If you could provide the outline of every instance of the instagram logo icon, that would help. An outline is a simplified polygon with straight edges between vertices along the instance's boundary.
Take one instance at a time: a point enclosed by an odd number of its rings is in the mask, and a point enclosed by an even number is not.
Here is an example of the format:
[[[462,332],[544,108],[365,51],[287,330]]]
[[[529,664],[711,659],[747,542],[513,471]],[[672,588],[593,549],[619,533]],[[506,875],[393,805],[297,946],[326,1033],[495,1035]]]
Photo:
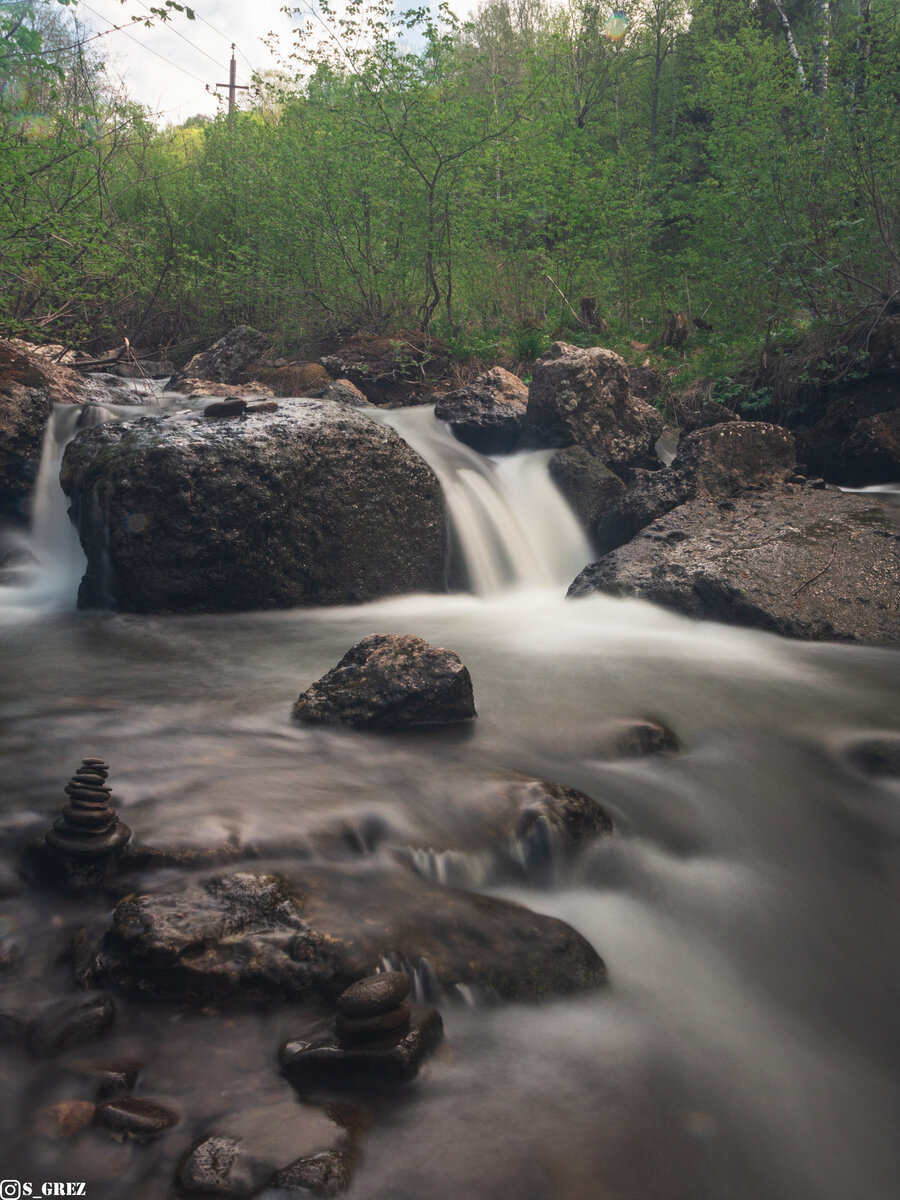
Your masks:
[[[21,1183],[17,1180],[4,1180],[0,1182],[0,1200],[20,1200],[22,1193]]]

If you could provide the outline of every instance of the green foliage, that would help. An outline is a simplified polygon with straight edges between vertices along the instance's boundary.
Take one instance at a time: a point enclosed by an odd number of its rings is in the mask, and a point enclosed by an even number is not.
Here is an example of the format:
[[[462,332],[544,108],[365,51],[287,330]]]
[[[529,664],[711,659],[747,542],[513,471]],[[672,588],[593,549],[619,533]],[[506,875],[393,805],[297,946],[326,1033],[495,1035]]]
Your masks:
[[[900,287],[900,157],[896,153],[900,26],[895,5],[875,5],[864,28],[858,7],[835,0],[828,88],[803,87],[777,17],[736,0],[658,0],[632,10],[624,37],[608,37],[607,11],[577,0],[555,7],[490,0],[462,27],[445,5],[395,12],[387,0],[355,0],[301,29],[296,48],[235,121],[190,119],[180,129],[156,131],[136,108],[113,96],[89,55],[62,52],[74,38],[55,2],[22,0],[0,9],[0,271],[0,325],[38,338],[91,339],[207,337],[247,320],[294,346],[362,328],[382,333],[420,326],[440,334],[457,360],[533,360],[556,338],[644,355],[670,310],[706,317],[716,333],[695,333],[683,352],[651,352],[677,385],[704,376],[738,387],[739,363],[813,322],[875,317]],[[592,296],[611,330],[597,335],[582,329],[576,316],[582,296]],[[802,58],[809,63],[818,35],[788,7]],[[191,9],[170,0],[149,9],[151,21]]]

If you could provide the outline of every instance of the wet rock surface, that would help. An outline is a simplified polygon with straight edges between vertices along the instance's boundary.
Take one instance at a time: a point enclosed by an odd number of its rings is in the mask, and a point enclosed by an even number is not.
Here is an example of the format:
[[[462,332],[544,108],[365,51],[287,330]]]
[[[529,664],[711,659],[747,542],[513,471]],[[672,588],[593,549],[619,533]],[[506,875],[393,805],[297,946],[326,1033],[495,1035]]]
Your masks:
[[[29,1022],[26,1037],[28,1049],[37,1056],[47,1058],[57,1055],[67,1050],[87,1044],[101,1037],[113,1023],[116,1008],[111,997],[101,992],[93,992],[55,1002],[45,1007]]]
[[[476,715],[470,674],[454,651],[433,647],[414,635],[382,635],[374,634],[352,647],[337,665],[299,697],[292,710],[294,720],[311,724],[338,723],[367,728],[392,729],[445,724],[468,720]]]
[[[193,1148],[179,1168],[176,1179],[178,1185],[185,1193],[229,1197],[247,1197],[262,1189],[273,1174],[273,1167],[270,1160],[256,1156],[242,1148],[240,1139],[219,1135],[211,1135],[204,1138]]]
[[[115,1132],[124,1133],[137,1138],[148,1138],[158,1136],[166,1132],[178,1123],[179,1115],[167,1106],[147,1098],[128,1096],[123,1096],[106,1100],[97,1106],[95,1121],[99,1127]]]
[[[442,491],[430,469],[394,432],[341,405],[312,400],[279,401],[278,412],[216,420],[168,420],[158,416],[84,432],[67,447],[62,470],[62,485],[72,502],[88,565],[78,596],[81,607],[110,606],[137,612],[192,612],[353,603],[397,593],[444,590],[445,523]]]
[[[299,1091],[319,1087],[353,1087],[361,1085],[389,1085],[407,1083],[417,1076],[423,1063],[436,1049],[443,1037],[443,1022],[437,1010],[413,1007],[407,1025],[398,1032],[387,1032],[384,1036],[350,1040],[342,1036],[329,1036],[313,1041],[289,1041],[282,1047],[280,1059],[283,1072]]]
[[[555,447],[581,445],[607,466],[655,467],[660,464],[653,447],[663,428],[662,418],[653,407],[630,393],[628,367],[623,359],[611,351],[599,348],[582,349],[557,341],[547,353],[535,362],[529,392],[526,422],[529,436],[540,445]]]
[[[65,1071],[75,1077],[84,1080],[93,1090],[97,1101],[128,1094],[134,1089],[142,1064],[138,1059],[88,1058],[68,1060],[64,1065]]]
[[[604,554],[626,543],[651,522],[690,500],[703,496],[726,499],[746,488],[767,486],[782,479],[794,466],[795,454],[792,436],[782,428],[762,422],[719,422],[711,426],[704,426],[681,438],[671,465],[667,468],[644,475],[628,491],[613,498],[601,511],[593,530],[594,542],[599,552]]]
[[[315,394],[316,398],[329,401],[345,404],[351,407],[367,407],[370,403],[362,391],[347,379],[338,379],[329,383]]]
[[[492,791],[500,810],[492,825],[493,838],[503,847],[507,855],[530,876],[550,875],[560,863],[572,858],[596,838],[610,835],[613,830],[612,820],[600,805],[583,791],[557,783],[523,777],[512,777],[497,782]]]
[[[697,499],[656,520],[627,545],[616,549],[582,571],[568,591],[574,597],[595,591],[641,597],[694,617],[759,628],[787,636],[817,640],[840,640],[892,646],[900,645],[900,599],[897,587],[898,535],[886,510],[874,500],[827,490],[785,488],[757,496],[745,495],[724,502]]]
[[[267,345],[267,337],[248,325],[241,325],[228,332],[208,349],[193,356],[180,371],[175,372],[167,383],[167,389],[176,391],[187,390],[186,385],[192,380],[205,380],[229,383],[252,362],[260,357]]]
[[[435,406],[435,418],[448,423],[455,436],[462,442],[483,454],[508,453],[517,447],[527,408],[528,390],[518,377],[500,367],[495,367],[483,373],[467,387],[450,392],[439,398]]]
[[[193,1003],[213,1002],[246,1007],[265,1001],[333,1000],[352,983],[371,973],[386,957],[416,965],[425,959],[439,987],[478,983],[507,999],[532,998],[595,987],[606,979],[602,961],[586,940],[564,923],[498,899],[435,886],[406,871],[375,866],[320,866],[292,870],[290,883],[282,876],[243,873],[214,877],[176,891],[129,897],[119,903],[92,970],[135,992]]]
[[[592,752],[600,759],[638,758],[652,755],[676,753],[681,747],[676,734],[661,722],[645,718],[620,718],[604,722],[597,731],[596,742]]]
[[[556,451],[550,459],[549,466],[550,475],[587,532],[592,535],[607,509],[625,494],[625,485],[618,475],[606,467],[583,447],[575,446]]]
[[[847,757],[853,766],[865,774],[875,778],[900,778],[900,735],[885,735],[859,741],[848,749]]]

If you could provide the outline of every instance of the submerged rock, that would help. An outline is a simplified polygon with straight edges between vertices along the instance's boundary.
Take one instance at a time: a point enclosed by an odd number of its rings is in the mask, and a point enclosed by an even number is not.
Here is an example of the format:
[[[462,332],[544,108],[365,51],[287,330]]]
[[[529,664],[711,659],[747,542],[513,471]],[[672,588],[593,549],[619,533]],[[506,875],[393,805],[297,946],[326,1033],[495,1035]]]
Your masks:
[[[586,940],[562,922],[505,901],[429,884],[408,871],[377,866],[319,866],[293,871],[290,884],[283,876],[241,873],[210,878],[176,891],[129,897],[119,903],[93,969],[117,984],[142,993],[194,1003],[212,1002],[240,1006],[268,1002],[332,1001],[353,982],[371,974],[387,957],[414,965],[426,960],[440,987],[477,983],[508,999],[525,999],[597,986],[605,980],[604,964]]]
[[[680,743],[675,733],[661,722],[646,718],[620,718],[605,721],[597,732],[593,755],[602,759],[636,758],[677,752],[680,748]]]
[[[546,872],[563,860],[572,858],[594,840],[612,833],[614,824],[602,807],[588,795],[576,789],[556,783],[523,777],[514,777],[498,783],[495,793],[501,807],[495,826],[496,839],[510,857],[529,874]]]
[[[686,614],[736,625],[747,625],[792,637],[900,646],[900,595],[897,588],[898,536],[885,510],[873,499],[824,490],[785,490],[719,502],[695,500],[656,520],[627,545],[608,554],[581,572],[568,591],[573,598],[596,591],[644,598]]]
[[[434,474],[395,432],[342,405],[312,400],[280,401],[278,411],[227,419],[172,422],[156,416],[84,432],[67,447],[60,479],[70,500],[88,562],[79,594],[80,607],[111,606],[134,612],[194,612],[355,603],[397,593],[444,590],[445,522],[442,492]]]
[[[383,635],[373,634],[352,647],[337,665],[299,697],[292,710],[293,719],[306,723],[339,723],[362,727],[386,729],[445,724],[467,720],[476,717],[470,674],[454,651],[430,646],[415,635]]]
[[[101,1127],[113,1132],[127,1134],[135,1138],[146,1139],[162,1135],[178,1123],[179,1115],[168,1107],[150,1099],[130,1096],[123,1096],[106,1100],[97,1106],[95,1121]]]
[[[443,1035],[443,1022],[437,1010],[414,1007],[405,1026],[395,1033],[388,1032],[380,1038],[352,1041],[342,1036],[326,1036],[311,1042],[290,1040],[281,1048],[281,1069],[298,1089],[320,1086],[353,1087],[360,1084],[389,1085],[409,1082],[416,1077],[423,1063],[439,1045]]]
[[[663,419],[653,407],[630,393],[628,365],[614,352],[600,348],[583,349],[557,341],[547,353],[535,362],[529,391],[527,421],[529,433],[539,444],[555,447],[581,445],[608,466],[656,467],[660,464],[653,447],[663,428]]]
[[[518,443],[527,408],[528,390],[518,377],[500,367],[495,367],[483,373],[471,384],[439,398],[435,406],[435,418],[448,423],[455,436],[462,442],[483,454],[510,453]]]
[[[46,1006],[29,1022],[26,1038],[29,1051],[41,1057],[51,1057],[70,1049],[86,1044],[102,1036],[111,1025],[115,1015],[115,1006],[111,997],[101,992],[96,992],[64,999]]]

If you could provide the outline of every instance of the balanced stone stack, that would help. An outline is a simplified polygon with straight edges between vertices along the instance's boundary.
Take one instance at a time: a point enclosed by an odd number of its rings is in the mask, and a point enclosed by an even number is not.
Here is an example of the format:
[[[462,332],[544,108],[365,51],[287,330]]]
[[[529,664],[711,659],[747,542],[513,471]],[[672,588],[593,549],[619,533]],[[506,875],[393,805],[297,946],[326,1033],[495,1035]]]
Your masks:
[[[336,1031],[341,1041],[350,1044],[376,1040],[409,1028],[410,1008],[407,998],[410,988],[408,977],[401,972],[386,972],[370,976],[352,985],[341,994],[336,1002],[338,1013],[336,1020]]]
[[[85,891],[100,885],[130,839],[131,831],[118,817],[111,803],[112,789],[106,783],[110,767],[100,758],[85,758],[65,788],[69,801],[62,809],[52,827],[34,847],[33,860],[38,871],[47,881],[68,891]]]
[[[407,1000],[410,988],[408,978],[401,972],[386,972],[367,977],[350,986],[338,997],[335,1034],[312,1042],[297,1040],[286,1042],[281,1051],[281,1064],[286,1075],[301,1092],[318,1087],[351,1088],[405,1083],[415,1078],[423,1062],[438,1046],[443,1036],[443,1024],[440,1014],[434,1009],[410,1006]]]

